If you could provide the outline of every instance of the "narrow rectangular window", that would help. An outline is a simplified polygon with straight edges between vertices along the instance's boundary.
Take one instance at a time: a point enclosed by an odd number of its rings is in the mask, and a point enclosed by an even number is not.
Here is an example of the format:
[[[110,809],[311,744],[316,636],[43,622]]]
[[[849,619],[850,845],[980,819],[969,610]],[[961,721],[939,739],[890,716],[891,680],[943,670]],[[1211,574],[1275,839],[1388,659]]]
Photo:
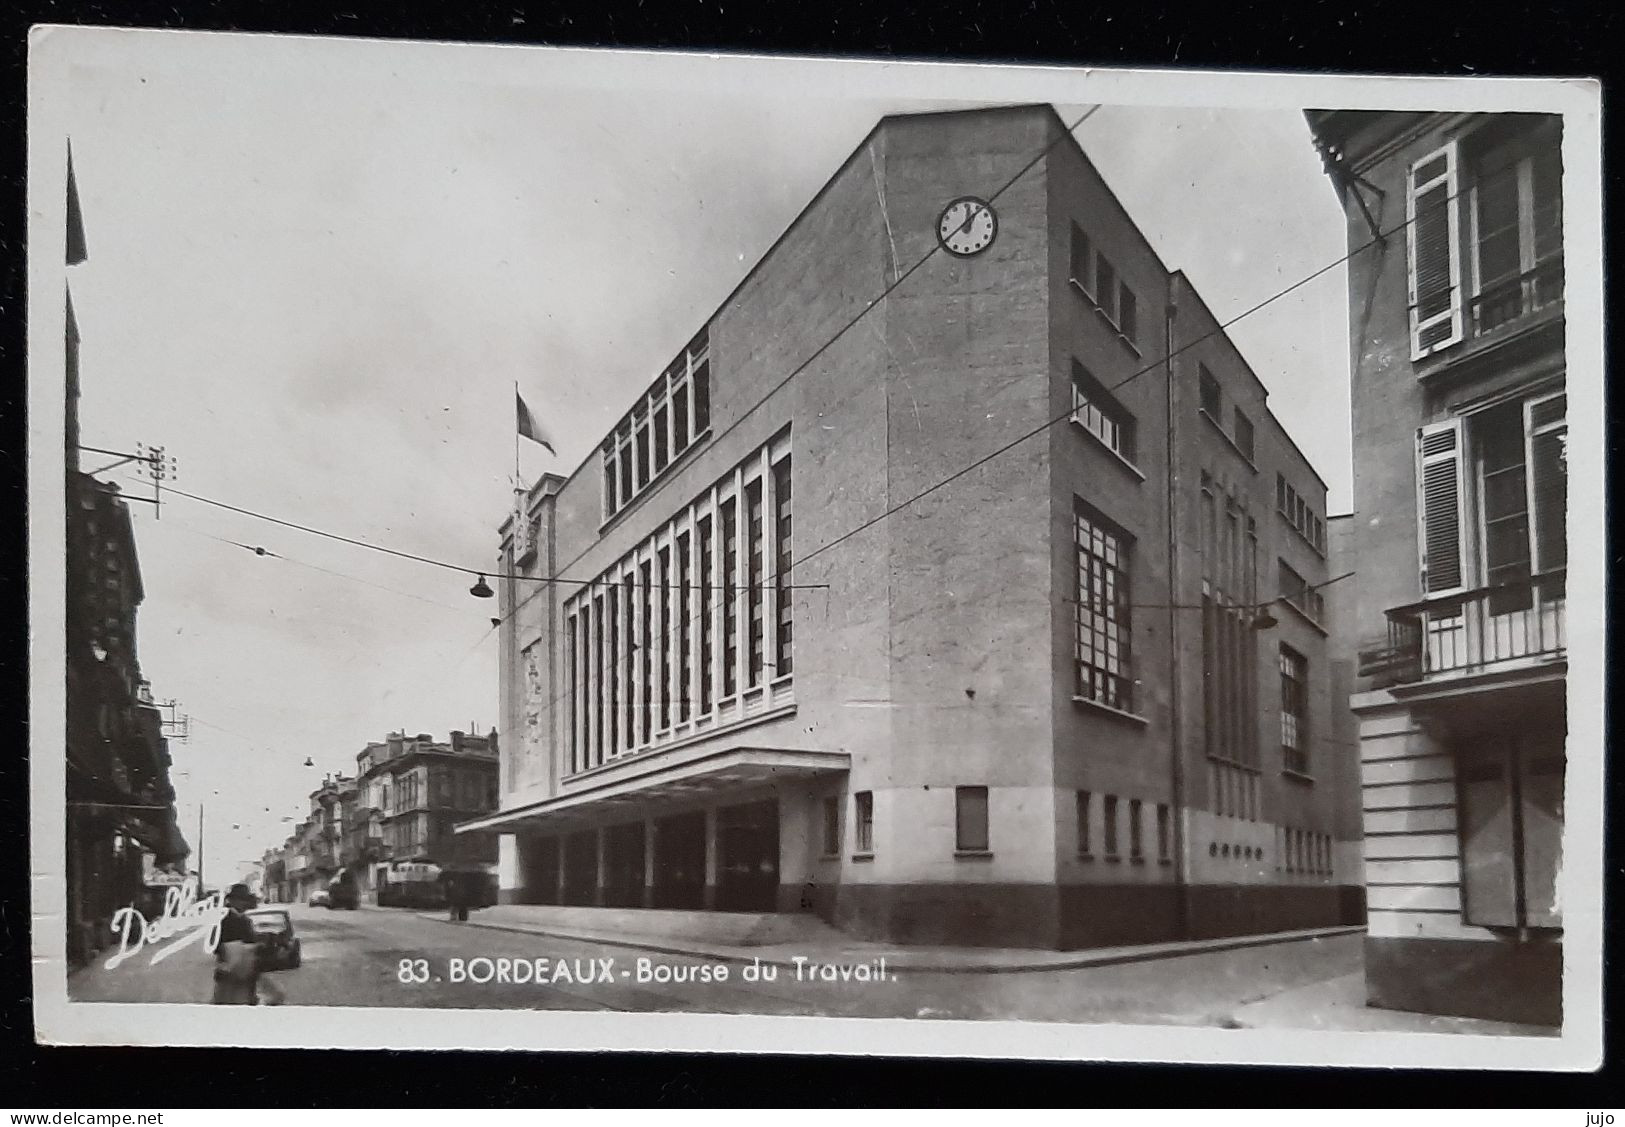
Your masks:
[[[679,721],[685,721],[690,717],[692,694],[691,618],[690,596],[691,592],[691,573],[690,536],[686,532],[676,539],[677,569],[677,601],[678,630],[676,641],[678,669],[678,685],[677,708]]]
[[[1279,665],[1281,689],[1281,744],[1283,751],[1283,763],[1286,770],[1302,775],[1309,775],[1308,661],[1306,657],[1286,644],[1280,644]]]
[[[689,430],[689,406],[690,384],[686,378],[681,382],[675,382],[671,394],[672,428],[672,457],[675,458],[685,450],[691,441]]]
[[[698,364],[693,371],[692,382],[694,425],[694,433],[696,437],[708,430],[710,422],[709,365],[706,361]]]
[[[1092,840],[1091,833],[1091,791],[1079,790],[1075,792],[1076,818],[1076,842],[1078,855],[1087,857],[1091,855]]]
[[[1092,295],[1094,291],[1092,266],[1093,262],[1092,249],[1089,238],[1078,224],[1072,223],[1071,228],[1070,261],[1070,280],[1086,293]]]
[[[636,694],[634,684],[637,657],[636,653],[635,630],[637,609],[636,602],[636,587],[633,577],[629,575],[623,580],[623,611],[624,621],[625,671],[623,683],[624,705],[624,722],[623,743],[624,749],[629,750],[637,745],[636,705]]]
[[[956,814],[956,850],[960,852],[986,852],[989,848],[988,802],[988,788],[984,786],[962,786],[955,788]]]
[[[619,499],[617,481],[617,464],[613,450],[605,450],[603,458],[604,484],[604,515],[606,519],[614,514],[619,509]]]
[[[636,484],[639,491],[646,487],[650,479],[650,456],[649,429],[646,418],[636,421],[635,438],[636,464]]]
[[[1538,574],[1566,568],[1567,428],[1565,394],[1528,401],[1526,408],[1526,423],[1534,569]]]
[[[671,664],[670,619],[673,580],[670,548],[662,548],[657,553],[659,578],[658,623],[655,636],[659,649],[658,684],[659,716],[659,728],[664,731],[672,726],[670,679]]]
[[[840,824],[840,796],[827,796],[822,801],[822,853],[825,857],[839,855],[841,845]]]
[[[667,405],[663,404],[653,413],[653,446],[654,450],[653,471],[655,475],[660,474],[665,468],[670,458],[668,427],[669,418]]]
[[[855,850],[861,854],[873,853],[873,799],[872,792],[865,791],[854,794]]]
[[[572,613],[566,619],[565,639],[567,672],[568,680],[566,689],[568,742],[567,747],[567,761],[573,774],[579,754],[579,744],[577,724],[580,713],[580,702],[578,698],[579,670],[579,655],[577,643],[577,617]]]
[[[775,675],[781,677],[793,673],[793,592],[791,584],[792,559],[791,458],[788,454],[773,466],[776,513],[775,528],[775,614],[776,630]]]
[[[699,626],[700,641],[699,698],[698,713],[703,716],[711,711],[713,690],[713,656],[714,636],[713,613],[716,607],[713,565],[713,519],[708,515],[700,521],[698,526],[700,602],[701,616]]]
[[[1221,389],[1217,380],[1205,365],[1198,365],[1200,409],[1206,413],[1216,422],[1220,421],[1221,403]]]
[[[621,490],[618,508],[624,507],[631,499],[635,492],[633,472],[633,456],[632,443],[629,437],[619,444],[619,478]]]
[[[620,615],[617,587],[610,586],[605,593],[605,607],[608,626],[607,649],[607,663],[608,697],[607,701],[608,731],[604,747],[606,757],[613,757],[619,749],[621,684]]]
[[[764,572],[763,481],[758,478],[746,484],[747,556],[748,680],[748,686],[753,688],[761,682],[764,662],[765,626]]]
[[[1170,862],[1172,858],[1170,807],[1165,804],[1158,804],[1156,808],[1158,852],[1159,862]]]
[[[1246,459],[1253,461],[1255,454],[1254,444],[1255,440],[1254,427],[1252,421],[1237,407],[1234,411],[1234,440],[1237,447]]]
[[[1480,507],[1482,577],[1484,585],[1492,587],[1511,586],[1512,590],[1496,593],[1488,600],[1491,615],[1526,610],[1530,604],[1531,548],[1525,426],[1521,404],[1504,404],[1472,416],[1470,435]]]
[[[738,586],[739,580],[738,553],[737,500],[729,497],[721,506],[723,588],[721,595],[723,606],[723,675],[722,696],[728,699],[738,691]]]
[[[1113,795],[1105,795],[1103,801],[1103,811],[1104,855],[1109,858],[1119,857],[1118,845],[1117,820],[1118,798]]]
[[[1132,343],[1138,343],[1137,300],[1133,291],[1125,284],[1120,286],[1118,324],[1122,335]]]
[[[1105,256],[1097,252],[1096,258],[1095,297],[1096,302],[1108,319],[1115,325],[1118,317],[1117,303],[1118,291],[1115,270]]]
[[[641,711],[641,740],[643,744],[651,743],[652,736],[655,690],[652,681],[653,664],[652,655],[659,633],[653,619],[653,609],[658,601],[658,594],[653,588],[654,575],[651,562],[646,561],[641,564],[640,573],[642,593],[639,601],[642,619],[641,628],[642,643],[639,652],[640,681],[643,687]]]
[[[1130,855],[1132,860],[1139,861],[1144,859],[1143,847],[1142,802],[1138,799],[1131,799],[1129,803],[1130,825],[1129,831],[1130,839]]]

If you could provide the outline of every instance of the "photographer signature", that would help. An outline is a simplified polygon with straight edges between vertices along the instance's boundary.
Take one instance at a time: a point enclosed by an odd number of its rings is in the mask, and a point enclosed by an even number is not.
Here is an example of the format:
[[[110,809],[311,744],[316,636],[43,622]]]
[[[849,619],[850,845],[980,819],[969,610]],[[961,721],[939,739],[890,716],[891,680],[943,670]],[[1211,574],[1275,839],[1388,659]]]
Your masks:
[[[166,892],[162,916],[150,922],[133,906],[121,907],[112,918],[111,930],[119,936],[119,951],[107,960],[106,967],[113,969],[146,946],[154,946],[172,937],[181,937],[152,954],[150,963],[155,964],[201,938],[205,952],[213,952],[218,945],[221,922],[229,911],[224,904],[224,892],[216,892],[199,900],[195,879],[188,879],[185,883]]]

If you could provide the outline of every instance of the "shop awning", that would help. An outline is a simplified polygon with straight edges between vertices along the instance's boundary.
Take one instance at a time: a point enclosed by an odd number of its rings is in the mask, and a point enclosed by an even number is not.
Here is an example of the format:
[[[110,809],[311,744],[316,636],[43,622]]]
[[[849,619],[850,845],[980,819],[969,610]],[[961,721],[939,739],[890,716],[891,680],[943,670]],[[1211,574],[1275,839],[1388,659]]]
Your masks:
[[[634,777],[574,787],[560,795],[458,824],[456,833],[503,833],[564,830],[600,824],[638,808],[655,808],[711,799],[776,782],[842,773],[850,769],[850,755],[843,752],[734,748],[698,759],[689,759],[644,771]]]

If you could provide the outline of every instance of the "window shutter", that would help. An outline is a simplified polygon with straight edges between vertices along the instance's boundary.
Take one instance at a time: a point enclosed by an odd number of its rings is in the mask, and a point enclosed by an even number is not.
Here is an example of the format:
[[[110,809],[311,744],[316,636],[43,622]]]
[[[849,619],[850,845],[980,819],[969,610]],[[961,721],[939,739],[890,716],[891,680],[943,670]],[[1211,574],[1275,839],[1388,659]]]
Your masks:
[[[1561,394],[1527,402],[1525,407],[1529,500],[1533,567],[1537,574],[1566,567],[1567,428],[1566,417],[1566,395]]]
[[[1437,595],[1461,590],[1464,586],[1464,530],[1462,516],[1462,481],[1461,420],[1453,419],[1420,428],[1418,432],[1418,503],[1421,585],[1424,595]]]
[[[1412,358],[1417,360],[1463,339],[1463,320],[1461,299],[1459,177],[1456,143],[1452,142],[1411,165],[1407,197],[1409,287]]]

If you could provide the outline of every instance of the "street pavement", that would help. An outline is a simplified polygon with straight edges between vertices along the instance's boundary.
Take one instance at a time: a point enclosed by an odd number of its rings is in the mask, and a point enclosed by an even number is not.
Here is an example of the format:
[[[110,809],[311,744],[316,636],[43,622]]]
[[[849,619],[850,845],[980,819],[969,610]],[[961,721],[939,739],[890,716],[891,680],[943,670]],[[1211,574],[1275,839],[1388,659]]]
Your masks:
[[[477,1008],[982,1019],[1239,1027],[1372,1028],[1370,1011],[1348,1001],[1347,985],[1360,971],[1361,939],[1344,935],[1115,965],[1010,973],[952,973],[878,968],[868,962],[801,974],[782,966],[772,981],[747,981],[742,965],[589,942],[501,931],[424,916],[413,910],[372,907],[340,912],[294,904],[290,909],[304,950],[300,968],[271,972],[290,1006]],[[194,943],[155,965],[146,950],[110,968],[105,954],[69,978],[69,997],[78,1001],[201,1003],[211,998],[213,958]],[[1434,1023],[1407,1014],[1408,1024],[1387,1027],[1446,1032],[1485,1032],[1474,1023]]]

